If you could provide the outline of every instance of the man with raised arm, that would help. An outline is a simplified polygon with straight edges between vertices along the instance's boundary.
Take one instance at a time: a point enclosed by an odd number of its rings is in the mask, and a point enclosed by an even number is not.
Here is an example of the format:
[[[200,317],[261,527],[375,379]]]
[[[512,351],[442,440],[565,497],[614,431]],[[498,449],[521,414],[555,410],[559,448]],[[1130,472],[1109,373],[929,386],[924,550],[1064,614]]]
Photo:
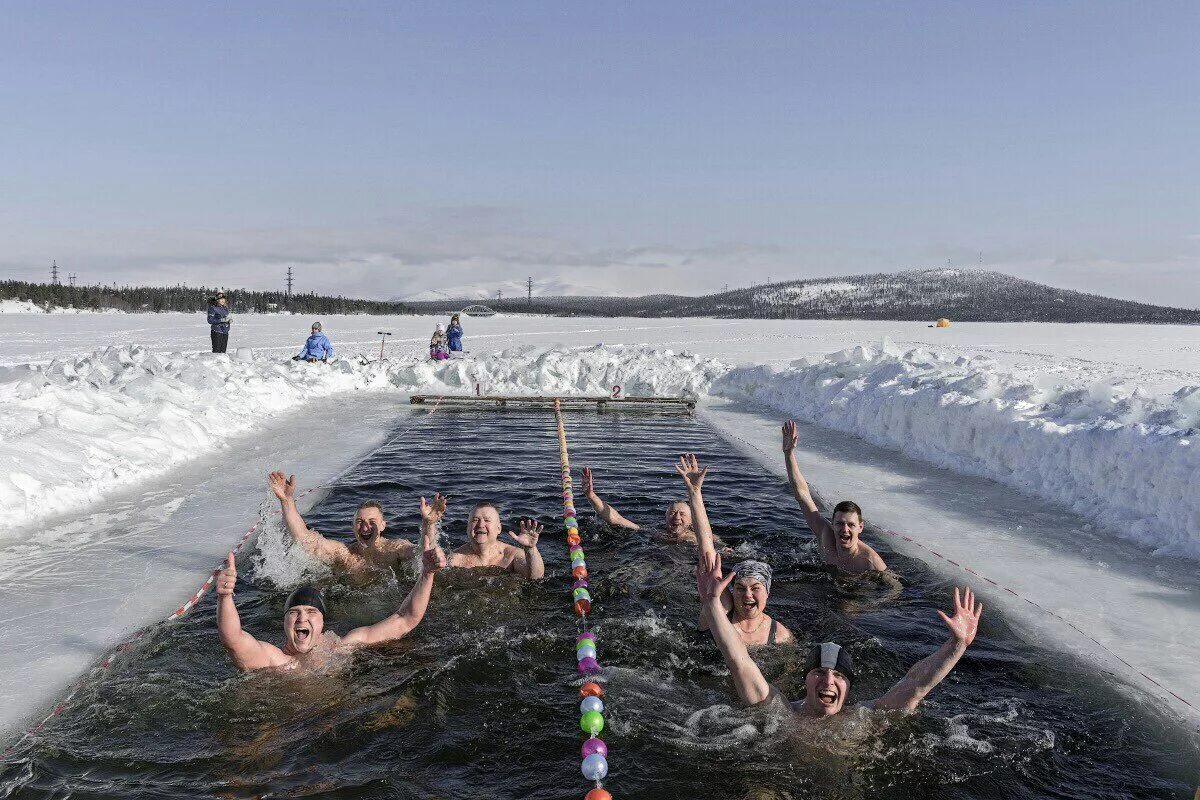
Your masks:
[[[821,554],[825,562],[847,572],[858,573],[887,570],[887,566],[875,550],[859,539],[865,523],[860,507],[851,500],[840,501],[834,508],[831,522],[820,514],[807,483],[799,468],[794,451],[798,439],[795,422],[788,419],[782,430],[782,445],[789,482],[794,496],[801,508],[810,528],[817,537]]]
[[[688,502],[680,500],[669,504],[666,510],[665,521],[665,539],[672,543],[698,543],[696,532],[693,523],[693,514]],[[617,510],[600,498],[595,490],[593,473],[590,467],[584,467],[582,474],[582,490],[598,516],[602,521],[613,527],[639,531],[642,527],[621,515]]]
[[[220,641],[239,670],[250,671],[264,668],[303,669],[317,670],[327,667],[335,655],[356,649],[402,638],[420,623],[428,607],[435,573],[446,565],[446,559],[440,549],[433,548],[422,552],[422,570],[414,586],[397,611],[378,623],[353,629],[344,638],[325,629],[326,607],[320,590],[311,586],[302,586],[291,593],[284,604],[284,643],[282,647],[258,640],[242,628],[233,597],[237,574],[233,553],[228,553],[226,565],[218,577],[216,591],[218,596],[217,623]]]
[[[976,601],[970,589],[961,590],[956,587],[954,591],[954,616],[937,611],[950,634],[946,642],[936,651],[912,667],[905,676],[881,697],[861,704],[865,709],[914,711],[924,697],[948,675],[975,638],[983,606]],[[710,631],[724,658],[740,698],[750,705],[762,703],[773,695],[783,696],[768,683],[721,607],[721,596],[734,578],[733,573],[723,578],[719,555],[711,570],[697,569],[697,585],[701,600],[707,607],[711,622]],[[788,704],[792,711],[802,716],[820,718],[832,716],[844,710],[855,674],[850,653],[836,643],[828,642],[810,647],[805,670],[805,698]]]
[[[313,557],[340,570],[352,573],[393,568],[417,555],[416,545],[406,540],[385,538],[382,534],[387,525],[380,503],[373,501],[364,501],[356,511],[353,522],[354,541],[349,545],[325,537],[309,528],[297,510],[294,495],[296,482],[294,476],[286,477],[283,472],[276,471],[269,474],[269,486],[280,502],[284,522],[293,539]],[[426,540],[422,549],[430,549],[432,540]]]
[[[531,580],[541,579],[544,575],[544,564],[537,545],[544,526],[532,519],[521,519],[518,534],[509,530],[508,535],[515,544],[509,544],[499,541],[502,526],[497,506],[489,501],[481,501],[473,507],[467,523],[467,542],[450,553],[449,566],[468,568],[497,567]],[[422,497],[421,505],[423,541],[435,541],[438,522],[446,511],[446,499],[439,494],[428,505]]]
[[[771,568],[762,561],[746,560],[733,567],[734,576],[730,591],[723,593],[721,599],[722,613],[727,616],[741,640],[751,646],[783,644],[794,640],[791,631],[765,613],[766,602],[770,590]],[[675,468],[686,484],[698,545],[698,569],[708,572],[719,559],[716,548],[717,539],[712,532],[702,494],[702,484],[709,468],[700,466],[695,454],[682,454]],[[702,630],[708,630],[710,626],[708,606],[702,604],[698,626]]]

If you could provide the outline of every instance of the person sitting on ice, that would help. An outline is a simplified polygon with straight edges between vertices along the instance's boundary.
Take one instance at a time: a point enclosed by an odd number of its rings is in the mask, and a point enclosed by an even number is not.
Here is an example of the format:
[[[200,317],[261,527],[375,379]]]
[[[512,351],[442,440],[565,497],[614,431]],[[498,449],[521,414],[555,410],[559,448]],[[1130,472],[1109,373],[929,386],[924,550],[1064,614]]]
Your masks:
[[[901,680],[879,698],[858,704],[859,708],[878,711],[895,710],[914,711],[920,703],[951,671],[975,638],[983,606],[976,602],[970,588],[961,591],[955,587],[953,616],[937,611],[950,636],[939,649],[913,666]],[[719,555],[709,570],[697,566],[697,586],[701,601],[706,606],[711,622],[710,632],[724,658],[739,697],[747,704],[756,705],[773,698],[787,703],[781,692],[766,681],[739,634],[723,612],[722,599],[736,573],[723,577]],[[791,711],[802,717],[823,718],[835,715],[848,708],[847,701],[855,676],[853,661],[848,651],[837,643],[828,642],[810,646],[805,667],[805,698],[788,704]]]
[[[285,524],[294,541],[313,557],[340,572],[361,573],[373,570],[392,569],[416,556],[416,545],[404,539],[385,538],[383,533],[387,526],[381,505],[373,500],[363,501],[356,511],[352,522],[354,541],[348,544],[328,538],[309,528],[298,511],[295,502],[295,475],[288,477],[282,472],[276,471],[268,475],[270,488],[279,501]],[[427,539],[421,549],[429,549],[433,543]]]
[[[874,549],[860,540],[864,524],[861,508],[854,501],[844,500],[834,506],[832,520],[826,520],[819,512],[808,485],[799,468],[794,452],[798,439],[795,422],[788,419],[782,430],[782,445],[789,482],[794,496],[801,508],[810,528],[817,537],[821,555],[825,562],[847,572],[858,573],[873,571],[883,572],[887,570],[886,564]]]
[[[309,362],[327,362],[333,355],[333,349],[329,340],[322,331],[322,324],[317,321],[312,324],[310,335],[307,339],[303,350],[292,360],[303,360]]]
[[[538,541],[544,526],[532,519],[521,519],[518,533],[507,532],[515,545],[499,541],[502,526],[498,506],[488,501],[481,501],[473,507],[467,523],[467,542],[450,553],[449,566],[467,568],[497,567],[531,580],[541,579],[544,575],[544,563],[538,548]],[[422,497],[421,506],[423,540],[429,542],[437,540],[437,524],[446,511],[446,499],[439,494],[428,505]]]
[[[463,330],[460,320],[460,315],[456,313],[451,316],[447,330],[448,348],[450,352],[462,353],[462,342]]]
[[[742,642],[749,646],[773,645],[793,641],[793,636],[787,628],[765,613],[766,605],[772,581],[772,570],[765,562],[747,559],[735,566],[733,571],[735,576],[727,592],[722,594],[721,601],[723,613],[730,621]],[[687,486],[689,501],[698,547],[698,569],[708,571],[719,557],[716,550],[717,539],[712,532],[703,498],[702,488],[708,469],[700,465],[694,454],[683,454],[675,468]],[[708,630],[711,625],[708,606],[701,605],[699,630]]]
[[[665,513],[665,526],[664,539],[670,543],[686,543],[699,544],[693,520],[693,512],[687,500],[676,500],[668,504]],[[641,526],[620,514],[616,509],[601,498],[595,490],[594,474],[590,467],[584,467],[582,473],[582,491],[598,517],[611,527],[636,531],[641,530]]]
[[[237,575],[233,552],[228,554],[226,563],[217,580],[217,624],[220,641],[239,670],[250,671],[264,668],[317,669],[328,667],[335,654],[399,639],[405,636],[421,622],[429,604],[435,573],[447,564],[441,549],[433,548],[422,552],[422,570],[415,584],[397,611],[378,623],[353,629],[343,637],[325,629],[327,611],[321,591],[313,586],[302,586],[291,593],[285,602],[283,619],[284,643],[282,647],[259,640],[244,630],[233,598]]]
[[[431,338],[430,345],[430,358],[433,360],[444,360],[449,358],[449,350],[448,339],[443,326],[441,322],[437,323],[435,331]]]

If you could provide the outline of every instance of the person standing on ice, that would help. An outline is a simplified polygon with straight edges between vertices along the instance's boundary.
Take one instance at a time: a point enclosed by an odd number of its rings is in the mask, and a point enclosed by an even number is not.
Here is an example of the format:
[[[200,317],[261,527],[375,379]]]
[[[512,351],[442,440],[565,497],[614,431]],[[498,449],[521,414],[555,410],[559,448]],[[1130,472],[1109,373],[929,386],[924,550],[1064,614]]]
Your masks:
[[[294,541],[314,558],[341,572],[359,574],[377,570],[393,569],[416,556],[417,545],[403,539],[389,539],[382,535],[387,526],[380,503],[372,500],[364,501],[356,511],[353,521],[354,541],[348,545],[325,537],[308,527],[297,509],[294,496],[296,483],[295,476],[286,477],[282,471],[274,471],[268,477],[270,488],[279,501],[285,524]],[[423,550],[431,549],[435,540],[427,538],[423,543]],[[440,494],[434,497],[435,504],[439,502]],[[422,497],[422,509],[426,503]]]
[[[847,709],[847,700],[855,675],[852,657],[845,648],[831,641],[810,647],[805,667],[805,698],[789,703],[780,691],[767,682],[758,666],[749,654],[745,643],[723,612],[722,599],[737,573],[723,577],[719,555],[707,571],[701,563],[697,568],[697,589],[711,621],[710,631],[724,658],[739,697],[750,706],[770,700],[784,701],[797,716],[818,719],[833,716]],[[858,708],[877,711],[914,711],[920,703],[952,670],[975,638],[983,606],[976,602],[970,588],[961,591],[956,587],[954,591],[954,613],[952,617],[939,610],[938,615],[950,633],[949,638],[937,651],[914,665],[900,681],[879,698],[859,704]]]
[[[787,628],[765,613],[772,577],[771,567],[762,561],[746,560],[735,566],[733,571],[735,575],[728,592],[723,593],[721,599],[722,608],[742,642],[749,646],[772,646],[793,641],[793,636]],[[719,558],[715,545],[717,541],[712,532],[702,494],[702,487],[708,468],[702,468],[694,454],[683,454],[675,468],[686,484],[698,546],[698,569],[708,572]],[[699,630],[708,630],[711,625],[708,606],[702,604],[699,622]]]
[[[230,329],[231,315],[228,310],[226,297],[223,292],[219,292],[214,298],[210,298],[207,316],[207,321],[211,329],[212,353],[226,353]]]
[[[800,506],[811,529],[817,537],[821,555],[825,562],[847,572],[860,573],[873,571],[884,572],[887,566],[877,552],[859,539],[864,526],[862,511],[855,502],[847,500],[841,501],[834,507],[831,522],[821,515],[813,499],[808,485],[799,468],[794,452],[798,439],[795,421],[788,420],[782,427],[782,445],[789,481],[794,497]]]
[[[455,352],[462,353],[462,342],[463,330],[460,320],[460,315],[456,313],[451,316],[447,330],[448,349],[451,353]]]
[[[333,349],[329,340],[322,332],[322,324],[317,321],[312,324],[310,335],[307,339],[303,350],[292,360],[304,360],[308,362],[327,362],[333,355]]]
[[[335,654],[403,638],[422,621],[429,603],[435,574],[447,564],[441,549],[432,548],[422,552],[422,570],[416,582],[397,611],[378,623],[353,629],[344,638],[325,629],[326,608],[321,591],[313,586],[302,586],[291,593],[285,602],[283,623],[284,643],[282,647],[258,640],[243,629],[233,597],[237,575],[234,556],[231,551],[216,583],[218,632],[221,643],[239,670],[246,671],[269,668],[316,670],[329,667]]]
[[[509,530],[508,535],[515,545],[499,541],[502,526],[498,509],[492,502],[482,501],[473,506],[467,525],[467,542],[450,553],[449,566],[472,569],[476,568],[497,567],[531,580],[544,578],[544,563],[537,545],[544,526],[532,519],[521,519],[518,534]],[[421,505],[423,542],[437,541],[437,524],[446,511],[446,499],[439,494],[428,505],[422,497]]]

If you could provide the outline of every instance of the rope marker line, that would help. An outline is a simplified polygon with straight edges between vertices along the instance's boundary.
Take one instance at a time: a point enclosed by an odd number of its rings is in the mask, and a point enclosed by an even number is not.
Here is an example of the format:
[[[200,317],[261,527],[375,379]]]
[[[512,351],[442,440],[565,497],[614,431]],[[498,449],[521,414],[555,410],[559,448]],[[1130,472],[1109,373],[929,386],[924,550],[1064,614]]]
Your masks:
[[[118,655],[129,649],[149,630],[155,625],[180,619],[193,609],[212,586],[223,568],[223,564],[210,574],[188,601],[159,623],[152,623],[137,631],[107,654],[97,667],[100,671],[108,669]],[[54,706],[50,713],[35,725],[27,730],[0,754],[0,761],[6,761],[12,751],[43,728],[51,719],[61,713],[77,693],[83,684],[82,676],[70,688],[66,696]],[[281,512],[273,509],[263,516],[242,535],[232,551],[237,556],[249,538],[257,531],[265,526],[268,518]],[[377,450],[398,440],[412,430],[425,422],[437,410],[440,400],[415,422],[381,444]],[[332,481],[301,492],[297,497],[302,497],[332,485],[349,471],[352,466]]]
[[[578,674],[590,678],[600,670],[597,651],[597,639],[589,629],[588,617],[591,607],[586,560],[580,538],[572,488],[572,482],[564,422],[559,401],[555,399],[553,408],[556,420],[562,481],[563,519],[571,564],[573,610],[579,618],[581,632],[575,639],[575,652]],[[585,800],[612,800],[612,796],[601,783],[608,773],[608,746],[598,735],[604,727],[603,688],[596,682],[589,679],[579,688],[580,704],[580,727],[588,736],[581,748],[581,771],[584,777],[594,782],[595,786],[585,796]]]
[[[932,554],[939,559],[981,579],[992,586],[1020,599],[1067,626],[1108,655],[1151,684],[1167,693],[1195,713],[1200,714],[1200,709],[1112,650],[1104,644],[1072,622],[1056,612],[1021,594],[1015,590],[988,577],[965,565],[959,564],[909,536],[884,528],[877,529],[889,536],[900,539]],[[727,430],[722,430],[722,434],[735,439],[764,455],[770,455],[760,447]]]

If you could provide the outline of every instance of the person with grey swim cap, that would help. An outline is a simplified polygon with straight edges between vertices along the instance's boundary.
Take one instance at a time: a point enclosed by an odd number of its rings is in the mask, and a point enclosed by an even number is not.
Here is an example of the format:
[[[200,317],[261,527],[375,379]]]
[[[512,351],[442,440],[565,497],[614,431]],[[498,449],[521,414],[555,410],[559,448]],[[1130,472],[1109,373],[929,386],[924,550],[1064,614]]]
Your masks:
[[[970,589],[961,590],[956,587],[954,593],[954,615],[950,616],[941,611],[937,612],[950,634],[946,642],[936,651],[912,667],[905,676],[882,696],[859,705],[872,710],[915,710],[923,698],[949,674],[975,638],[983,605],[976,601]],[[697,586],[701,600],[707,607],[711,622],[710,631],[725,660],[740,698],[748,704],[755,705],[781,694],[767,682],[731,623],[722,612],[721,597],[736,575],[732,572],[723,578],[719,555],[711,569],[705,570],[703,564],[697,566]],[[789,704],[794,713],[809,717],[829,717],[844,710],[855,673],[850,653],[836,643],[823,643],[810,648],[806,665],[804,699]]]
[[[429,604],[435,573],[447,565],[441,549],[433,548],[422,552],[422,570],[415,584],[397,611],[378,623],[353,629],[343,637],[325,629],[326,607],[321,592],[316,587],[304,586],[292,592],[285,603],[283,624],[285,641],[282,647],[258,640],[242,628],[233,597],[237,575],[233,552],[228,554],[225,568],[220,572],[216,583],[218,632],[221,643],[239,670],[250,671],[265,668],[296,669],[319,669],[328,665],[333,654],[402,638],[421,622]]]

